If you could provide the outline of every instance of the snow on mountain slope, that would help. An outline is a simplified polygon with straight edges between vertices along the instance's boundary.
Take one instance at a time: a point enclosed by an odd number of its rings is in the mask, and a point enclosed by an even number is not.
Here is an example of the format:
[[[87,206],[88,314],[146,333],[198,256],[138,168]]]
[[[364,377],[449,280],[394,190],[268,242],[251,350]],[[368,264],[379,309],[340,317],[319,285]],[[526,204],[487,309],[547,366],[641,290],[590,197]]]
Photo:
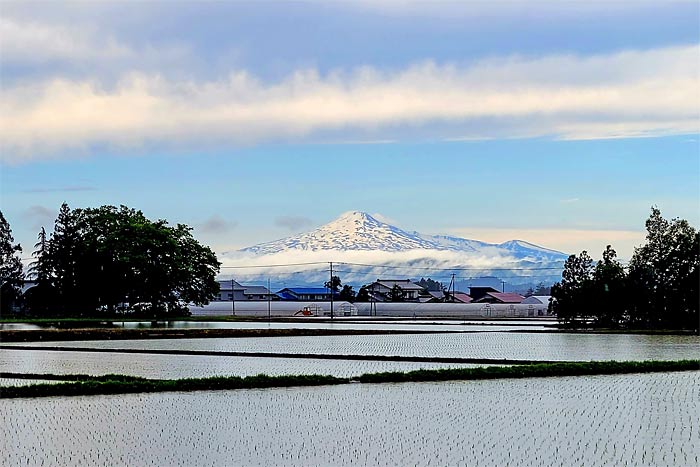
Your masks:
[[[405,252],[410,251],[414,253],[418,250],[430,250],[440,252],[449,252],[470,253],[476,256],[504,256],[533,261],[560,261],[566,259],[566,254],[519,240],[514,240],[498,244],[494,244],[451,236],[441,235],[423,235],[417,232],[409,232],[378,220],[365,212],[353,211],[342,215],[337,219],[310,232],[304,233],[279,240],[260,244],[246,248],[240,251],[257,255],[270,255],[285,252],[317,252],[330,250],[347,252],[356,251]]]
[[[552,283],[558,279],[567,254],[518,240],[495,244],[445,235],[428,235],[407,231],[379,220],[364,212],[355,211],[344,214],[337,219],[312,231],[228,253],[221,258],[226,266],[235,268],[232,275],[243,280],[263,282],[270,278],[281,284],[314,285],[322,284],[328,277],[328,266],[324,264],[333,261],[340,270],[344,283],[359,285],[368,283],[379,277],[426,277],[449,282],[451,272],[461,270],[460,277],[481,277],[491,275],[505,278],[509,284],[536,284],[541,281]]]
[[[512,240],[496,245],[500,248],[508,250],[518,254],[520,252],[525,253],[529,253],[538,252],[542,255],[560,255],[564,254],[558,251],[541,247],[525,241],[519,240]]]
[[[409,233],[399,228],[380,221],[365,212],[352,211],[344,214],[337,219],[310,232],[301,234],[276,241],[256,245],[242,250],[259,254],[270,254],[277,253],[287,250],[305,250],[309,251],[330,250],[365,250],[402,251],[418,249],[441,249],[434,243],[418,235]]]

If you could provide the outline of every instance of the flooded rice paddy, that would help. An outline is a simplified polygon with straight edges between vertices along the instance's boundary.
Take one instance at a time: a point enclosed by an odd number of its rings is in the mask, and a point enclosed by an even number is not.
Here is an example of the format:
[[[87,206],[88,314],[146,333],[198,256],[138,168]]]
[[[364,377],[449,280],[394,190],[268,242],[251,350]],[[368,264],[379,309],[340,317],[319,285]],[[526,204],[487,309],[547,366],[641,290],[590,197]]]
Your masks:
[[[700,372],[423,383],[367,384],[275,389],[16,399],[0,399],[0,465],[357,465],[544,465],[619,466],[700,465]],[[67,350],[0,350],[0,372],[103,375],[113,373],[162,379],[233,375],[323,374],[346,377],[375,372],[474,366],[466,364],[338,359],[148,354],[148,350],[176,350],[232,352],[576,361],[603,360],[663,360],[700,359],[700,336],[607,334],[517,333],[504,331],[537,329],[520,323],[390,322],[364,323],[207,323],[232,329],[263,329],[267,328],[444,330],[477,331],[456,333],[83,341],[15,343],[5,345],[62,347]],[[0,378],[0,387],[61,381]],[[74,349],[139,349],[147,353],[70,351]],[[144,323],[125,323],[136,328]]]
[[[43,374],[86,374],[93,375],[120,374],[158,379],[173,379],[218,376],[248,376],[264,373],[270,375],[301,374],[318,374],[345,377],[358,376],[365,373],[405,371],[411,371],[421,369],[458,368],[468,368],[484,365],[419,362],[332,360],[297,358],[269,358],[213,356],[100,353],[60,351],[26,350],[0,350],[0,372]]]
[[[206,321],[159,321],[154,323],[149,321],[122,322],[118,321],[99,323],[100,322],[62,323],[60,328],[104,328],[102,327],[133,329],[266,329],[323,329],[346,330],[391,330],[414,331],[458,331],[481,332],[495,332],[528,330],[535,331],[551,330],[556,321],[546,320],[461,321],[457,320],[417,320],[383,321],[368,319],[361,321],[352,321],[339,319],[333,322],[323,321],[315,321],[311,318],[301,318],[297,321],[279,322],[253,321],[238,321],[228,322]],[[42,326],[29,323],[0,323],[0,330],[37,330],[58,327],[53,325]]]
[[[611,334],[524,333],[488,332],[484,333],[471,333],[383,335],[297,336],[292,337],[250,338],[167,339],[106,341],[83,341],[32,343],[32,345],[57,346],[64,348],[148,349],[165,350],[170,349],[239,352],[261,352],[348,355],[368,355],[500,359],[573,361],[610,360],[665,360],[700,359],[700,336]]]
[[[0,465],[430,465],[548,466],[553,465],[617,466],[700,465],[700,430],[696,419],[700,409],[700,372],[431,383],[375,384],[255,390],[0,400]]]

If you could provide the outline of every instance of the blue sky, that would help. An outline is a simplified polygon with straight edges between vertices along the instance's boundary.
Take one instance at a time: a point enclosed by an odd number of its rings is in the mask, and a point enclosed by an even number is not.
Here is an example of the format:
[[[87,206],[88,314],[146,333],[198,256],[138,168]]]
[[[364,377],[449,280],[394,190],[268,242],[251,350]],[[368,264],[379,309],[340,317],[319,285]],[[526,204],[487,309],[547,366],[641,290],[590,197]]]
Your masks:
[[[50,226],[61,201],[76,207],[123,204],[142,209],[148,216],[194,225],[196,236],[220,252],[278,238],[328,222],[349,209],[373,212],[404,228],[429,233],[448,233],[494,242],[518,238],[568,252],[590,249],[596,257],[608,242],[627,258],[643,238],[643,226],[651,205],[658,205],[666,217],[681,217],[700,225],[700,168],[698,134],[700,122],[699,8],[697,2],[510,2],[236,2],[4,3],[0,27],[1,104],[0,111],[0,206],[28,253],[41,225]]]

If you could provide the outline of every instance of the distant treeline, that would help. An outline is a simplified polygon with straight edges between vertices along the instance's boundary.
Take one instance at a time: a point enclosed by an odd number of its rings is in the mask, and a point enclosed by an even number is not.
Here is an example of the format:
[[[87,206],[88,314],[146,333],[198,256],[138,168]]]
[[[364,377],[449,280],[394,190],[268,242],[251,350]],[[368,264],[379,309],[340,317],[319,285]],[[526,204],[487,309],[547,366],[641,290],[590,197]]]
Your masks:
[[[553,286],[551,292],[554,300],[550,306],[561,322],[571,326],[579,326],[590,322],[597,327],[617,327],[659,329],[698,329],[699,324],[700,286],[700,234],[686,220],[678,219],[667,220],[662,217],[659,208],[653,207],[646,223],[647,236],[645,244],[636,248],[628,266],[624,267],[617,259],[615,250],[609,245],[603,253],[601,261],[595,263],[586,251],[570,256],[566,261],[561,281]]]

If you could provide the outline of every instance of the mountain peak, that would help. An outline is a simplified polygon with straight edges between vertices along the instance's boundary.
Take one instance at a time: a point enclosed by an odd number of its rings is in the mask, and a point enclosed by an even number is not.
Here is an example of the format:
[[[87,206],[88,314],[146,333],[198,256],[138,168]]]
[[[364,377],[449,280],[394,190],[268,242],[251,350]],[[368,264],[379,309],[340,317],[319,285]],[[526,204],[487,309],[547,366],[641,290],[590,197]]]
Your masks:
[[[357,219],[374,219],[369,213],[362,211],[347,211],[343,213],[336,219],[336,220],[348,218]]]
[[[318,230],[333,230],[370,228],[377,227],[383,225],[388,225],[378,220],[366,212],[360,211],[349,211],[344,213],[334,220],[318,228]]]
[[[436,235],[428,236],[415,232],[409,232],[381,221],[362,211],[347,211],[334,220],[311,231],[282,239],[245,248],[243,251],[259,254],[271,254],[287,251],[322,251],[326,250],[345,251],[374,251],[397,252],[420,250],[466,252],[494,255],[499,251],[525,257],[546,257],[551,255],[564,258],[563,254],[521,241],[510,241],[500,245],[453,237]]]
[[[312,251],[327,250],[404,251],[418,249],[434,249],[436,244],[418,235],[406,232],[399,228],[380,221],[364,211],[348,211],[336,219],[310,232],[304,233],[273,242],[266,243],[247,248],[243,251],[259,253],[274,253],[286,250],[303,250]]]

